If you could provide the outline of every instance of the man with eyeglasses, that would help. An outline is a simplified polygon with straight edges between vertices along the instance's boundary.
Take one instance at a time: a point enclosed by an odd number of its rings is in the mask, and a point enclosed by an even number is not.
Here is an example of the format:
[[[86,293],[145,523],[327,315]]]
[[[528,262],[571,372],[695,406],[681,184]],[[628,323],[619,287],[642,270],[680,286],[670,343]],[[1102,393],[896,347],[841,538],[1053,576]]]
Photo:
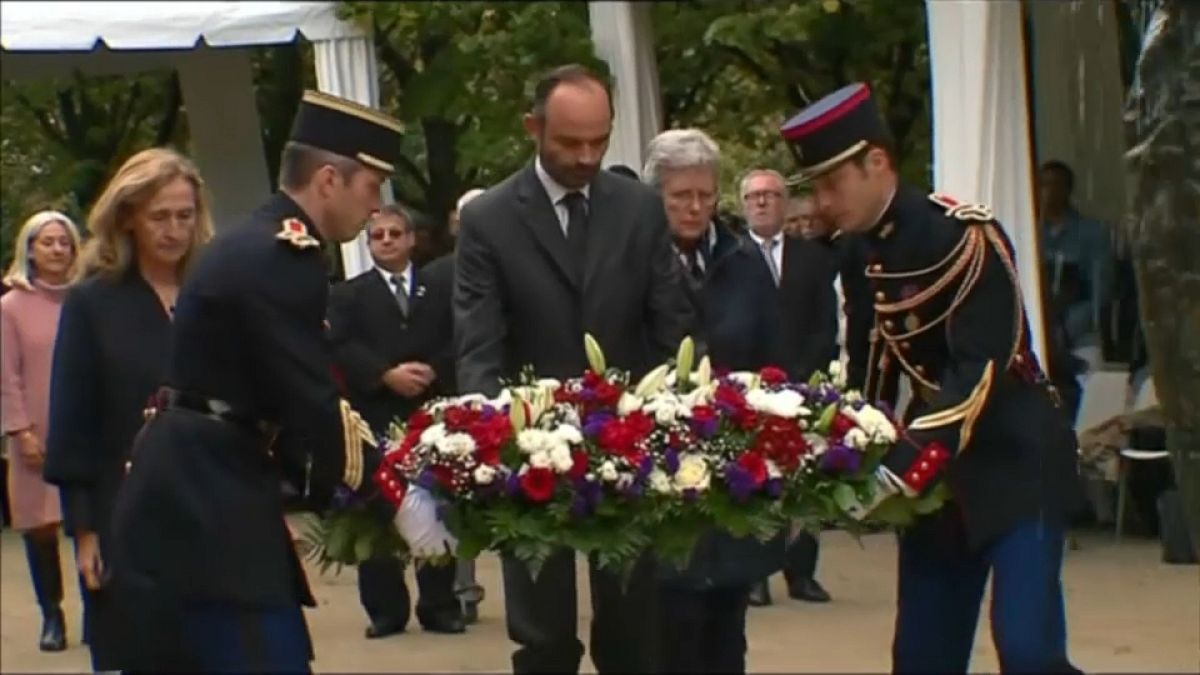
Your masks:
[[[786,236],[783,230],[787,197],[785,180],[779,172],[757,167],[746,173],[740,183],[741,202],[748,227],[748,236],[758,249],[775,282],[777,292],[774,301],[779,303],[779,330],[777,335],[776,360],[794,379],[805,380],[815,371],[827,366],[834,351],[836,329],[827,319],[835,309],[829,256],[820,246],[805,240]],[[814,577],[819,548],[816,536],[801,531],[789,545],[784,571],[789,597],[810,602],[827,602],[832,598]],[[751,587],[750,605],[765,606],[772,603],[767,579]]]
[[[351,403],[378,436],[385,435],[392,421],[405,418],[441,389],[451,369],[450,279],[421,274],[410,259],[416,243],[412,217],[405,208],[393,204],[384,207],[368,221],[368,244],[375,267],[333,288],[329,303],[330,334],[336,363],[342,373]],[[402,560],[392,557],[364,561],[358,568],[359,596],[371,622],[365,632],[368,639],[379,638],[404,631],[409,618],[410,602]],[[419,595],[415,613],[424,630],[440,633],[462,633],[465,629],[461,606],[453,592],[455,567],[426,565],[416,570]]]

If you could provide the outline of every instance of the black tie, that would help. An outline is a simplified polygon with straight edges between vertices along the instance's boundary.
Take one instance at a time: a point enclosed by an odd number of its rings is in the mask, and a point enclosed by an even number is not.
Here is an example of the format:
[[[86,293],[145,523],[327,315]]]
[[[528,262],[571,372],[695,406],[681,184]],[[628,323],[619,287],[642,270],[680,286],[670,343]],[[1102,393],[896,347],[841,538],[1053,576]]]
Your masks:
[[[701,283],[704,281],[704,270],[701,266],[700,261],[700,253],[699,248],[694,248],[687,254],[688,270],[694,280]]]
[[[392,278],[395,296],[403,314],[407,316],[409,311],[408,302],[408,292],[406,286],[406,280],[404,274],[396,274]]]
[[[568,219],[566,237],[573,256],[578,263],[582,263],[585,257],[587,217],[587,199],[582,193],[574,191],[566,194],[561,200],[562,204],[568,209]]]

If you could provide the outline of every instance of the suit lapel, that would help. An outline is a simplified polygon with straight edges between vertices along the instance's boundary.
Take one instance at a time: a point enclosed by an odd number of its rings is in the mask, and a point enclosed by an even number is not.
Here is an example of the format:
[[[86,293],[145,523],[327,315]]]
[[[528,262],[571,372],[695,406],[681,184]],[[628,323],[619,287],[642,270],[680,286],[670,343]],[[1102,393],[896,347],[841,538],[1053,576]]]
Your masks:
[[[367,288],[366,292],[373,296],[368,302],[368,307],[389,306],[396,317],[402,320],[405,318],[397,300],[389,283],[375,270],[369,270],[370,277],[367,281]],[[412,306],[410,301],[410,313]]]
[[[538,179],[534,168],[531,163],[521,176],[518,193],[520,218],[533,234],[536,240],[549,256],[559,271],[574,288],[579,288],[579,275],[572,260],[565,235],[555,210]]]

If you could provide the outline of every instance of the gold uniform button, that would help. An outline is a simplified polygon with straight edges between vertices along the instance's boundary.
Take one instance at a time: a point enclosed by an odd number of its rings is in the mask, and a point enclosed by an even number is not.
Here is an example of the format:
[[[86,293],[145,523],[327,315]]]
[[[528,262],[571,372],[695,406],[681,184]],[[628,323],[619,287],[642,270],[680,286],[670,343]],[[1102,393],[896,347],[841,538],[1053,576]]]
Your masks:
[[[875,300],[878,302],[884,302],[886,299],[886,294],[881,291],[875,293]]]
[[[885,330],[891,331],[894,327],[894,323],[890,320],[885,320],[883,323],[883,328],[884,326]]]
[[[911,343],[907,341],[900,342],[900,346],[903,351],[907,351],[911,350]]]

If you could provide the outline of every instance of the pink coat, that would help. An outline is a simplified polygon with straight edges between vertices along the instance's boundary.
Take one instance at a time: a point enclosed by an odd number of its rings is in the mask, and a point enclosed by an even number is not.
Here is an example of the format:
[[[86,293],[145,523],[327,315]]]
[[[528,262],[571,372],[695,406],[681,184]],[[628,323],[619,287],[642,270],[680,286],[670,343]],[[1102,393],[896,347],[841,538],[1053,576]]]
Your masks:
[[[0,426],[5,434],[31,426],[44,445],[49,411],[50,378],[55,338],[65,291],[36,284],[33,291],[15,288],[0,296]],[[9,463],[8,489],[14,529],[25,530],[62,521],[58,489],[43,480],[40,468],[32,469],[21,459],[15,439],[7,438]]]

